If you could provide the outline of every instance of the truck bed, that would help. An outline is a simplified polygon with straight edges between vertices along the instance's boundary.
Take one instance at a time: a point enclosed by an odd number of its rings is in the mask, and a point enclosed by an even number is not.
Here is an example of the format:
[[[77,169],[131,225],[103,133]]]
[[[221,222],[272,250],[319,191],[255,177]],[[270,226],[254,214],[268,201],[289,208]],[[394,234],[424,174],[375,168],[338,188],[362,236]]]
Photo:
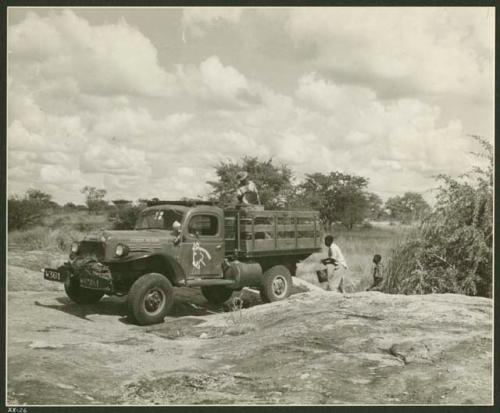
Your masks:
[[[226,257],[257,257],[279,255],[307,255],[321,250],[321,229],[318,211],[269,211],[247,208],[225,210],[225,237]]]

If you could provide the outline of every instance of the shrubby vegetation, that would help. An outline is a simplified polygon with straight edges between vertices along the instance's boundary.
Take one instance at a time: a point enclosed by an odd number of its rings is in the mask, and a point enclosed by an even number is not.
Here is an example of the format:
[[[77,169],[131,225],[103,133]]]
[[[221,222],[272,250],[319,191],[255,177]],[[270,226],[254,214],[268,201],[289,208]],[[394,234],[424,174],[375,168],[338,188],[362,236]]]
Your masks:
[[[147,205],[143,202],[133,203],[130,201],[118,200],[113,202],[117,208],[114,211],[110,212],[109,217],[113,224],[113,229],[120,230],[125,230],[134,229],[137,220],[140,213]]]
[[[387,270],[387,276],[384,288],[387,292],[410,294],[442,293],[448,292],[492,297],[493,191],[493,146],[483,138],[473,137],[481,144],[483,151],[479,156],[487,160],[486,166],[476,168],[457,179],[444,175],[437,176],[440,183],[435,209],[422,223],[419,228],[393,251]]]
[[[8,202],[8,231],[19,230],[26,229],[40,224],[46,214],[53,206],[50,195],[38,190],[29,189],[23,197],[16,196],[16,195],[9,197]]]

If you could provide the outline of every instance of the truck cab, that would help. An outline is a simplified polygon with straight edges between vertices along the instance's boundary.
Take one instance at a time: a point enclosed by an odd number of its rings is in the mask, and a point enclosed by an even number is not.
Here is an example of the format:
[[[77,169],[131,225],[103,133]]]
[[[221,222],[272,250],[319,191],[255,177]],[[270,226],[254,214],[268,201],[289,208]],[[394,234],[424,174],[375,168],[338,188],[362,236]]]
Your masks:
[[[290,295],[297,263],[321,248],[321,233],[318,213],[314,211],[267,211],[260,207],[234,207],[223,209],[208,202],[198,201],[156,201],[145,208],[138,218],[135,229],[130,231],[106,231],[88,235],[82,240],[72,245],[68,262],[57,269],[44,269],[44,279],[64,282],[66,293],[74,301],[80,304],[96,302],[104,295],[127,295],[127,301],[131,317],[140,325],[162,322],[173,304],[174,287],[188,286],[201,288],[202,293],[208,301],[214,304],[221,304],[229,299],[234,291],[247,287],[259,288],[264,303],[285,299]]]

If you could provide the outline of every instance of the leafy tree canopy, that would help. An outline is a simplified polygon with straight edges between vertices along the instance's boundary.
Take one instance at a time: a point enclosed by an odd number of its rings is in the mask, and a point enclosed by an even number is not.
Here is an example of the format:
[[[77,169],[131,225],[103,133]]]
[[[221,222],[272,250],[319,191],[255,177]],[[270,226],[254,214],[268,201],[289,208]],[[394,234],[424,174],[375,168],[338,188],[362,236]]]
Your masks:
[[[325,225],[330,226],[333,222],[340,221],[351,230],[355,223],[361,222],[365,217],[370,204],[370,195],[365,191],[368,184],[368,179],[359,176],[341,173],[342,172],[332,172],[329,174],[315,173],[306,175],[306,179],[299,187],[296,196],[303,202],[307,203],[313,208],[319,210],[321,219]]]
[[[95,213],[96,214],[105,209],[108,203],[104,200],[105,194],[106,196],[107,191],[103,189],[99,189],[90,186],[86,186],[80,191],[85,195],[86,199],[86,206],[87,204],[89,214]]]
[[[403,222],[408,223],[413,221],[420,220],[425,217],[425,215],[429,213],[431,209],[428,203],[424,199],[421,194],[414,192],[407,192],[402,196],[396,196],[388,199],[385,204],[385,208],[390,211],[390,218]]]
[[[274,164],[272,159],[265,161],[261,161],[256,157],[243,157],[240,162],[235,163],[231,161],[220,162],[215,168],[218,181],[208,181],[208,184],[213,188],[209,198],[218,202],[222,205],[229,205],[235,202],[235,195],[238,185],[237,174],[241,171],[246,171],[249,175],[249,179],[253,181],[257,186],[261,202],[267,209],[280,209],[287,208],[293,192],[293,175],[291,169],[284,165],[278,166]]]

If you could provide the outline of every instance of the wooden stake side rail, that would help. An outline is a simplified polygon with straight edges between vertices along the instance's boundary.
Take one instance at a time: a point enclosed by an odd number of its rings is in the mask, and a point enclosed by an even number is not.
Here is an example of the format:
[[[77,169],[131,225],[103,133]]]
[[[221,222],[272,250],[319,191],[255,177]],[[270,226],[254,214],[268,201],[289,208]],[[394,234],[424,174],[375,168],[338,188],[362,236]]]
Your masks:
[[[316,211],[263,211],[249,209],[225,210],[226,256],[237,257],[270,256],[292,254],[308,254],[319,251],[321,247],[319,215]]]

